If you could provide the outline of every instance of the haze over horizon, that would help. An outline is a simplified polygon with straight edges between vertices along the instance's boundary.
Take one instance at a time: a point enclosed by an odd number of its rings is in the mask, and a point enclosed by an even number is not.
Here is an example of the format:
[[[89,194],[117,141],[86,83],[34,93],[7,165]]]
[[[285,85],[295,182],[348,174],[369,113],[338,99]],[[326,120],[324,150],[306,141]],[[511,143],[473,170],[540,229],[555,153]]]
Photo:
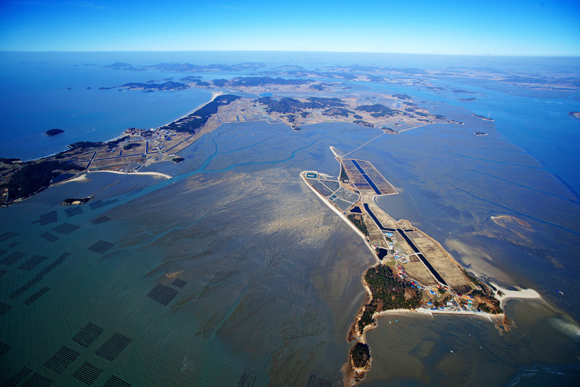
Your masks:
[[[282,4],[258,0],[250,0],[242,4],[173,0],[162,4],[148,0],[138,2],[129,0],[65,1],[46,1],[12,0],[0,4],[0,51],[299,51],[366,52],[420,54],[519,56],[580,56],[580,3],[566,0],[520,1],[505,2],[496,0],[476,3],[450,1],[443,4],[418,0],[399,2],[370,0],[363,5],[342,0],[334,1],[307,2],[303,0]]]

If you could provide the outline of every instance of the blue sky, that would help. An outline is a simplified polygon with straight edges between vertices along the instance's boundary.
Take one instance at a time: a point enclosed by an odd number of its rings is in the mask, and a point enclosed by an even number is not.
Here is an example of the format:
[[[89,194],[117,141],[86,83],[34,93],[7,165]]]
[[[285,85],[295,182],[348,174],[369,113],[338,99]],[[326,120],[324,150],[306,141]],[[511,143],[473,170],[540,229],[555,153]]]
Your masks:
[[[270,1],[254,0],[225,2],[168,0],[164,1],[97,0],[93,1],[0,0],[0,51],[169,51],[192,50],[254,50],[366,52],[478,55],[501,55],[580,56],[580,1],[449,0],[444,2],[411,0],[390,1],[314,0]]]

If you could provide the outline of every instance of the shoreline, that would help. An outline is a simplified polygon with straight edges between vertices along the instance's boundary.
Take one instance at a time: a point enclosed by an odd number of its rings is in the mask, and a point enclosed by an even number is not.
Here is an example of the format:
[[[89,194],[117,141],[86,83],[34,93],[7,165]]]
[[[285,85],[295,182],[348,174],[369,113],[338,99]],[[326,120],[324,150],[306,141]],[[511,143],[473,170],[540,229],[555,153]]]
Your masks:
[[[309,172],[318,174],[320,172],[312,171],[301,171],[300,176],[303,181],[320,200],[328,207],[334,212],[362,238],[365,244],[369,249],[375,258],[376,259],[375,253],[372,247],[368,242],[366,238],[362,232],[339,211],[334,207],[319,193],[305,180],[304,174]]]
[[[172,176],[158,172],[152,172],[154,171],[146,172],[125,172],[106,170],[101,170],[97,171],[88,171],[84,174],[87,175],[93,173],[110,173],[124,175],[133,175],[150,176],[163,177],[167,179],[169,179],[173,178]],[[68,180],[71,181],[75,180],[78,178],[73,178],[75,179]]]
[[[153,130],[161,128],[181,119],[189,116],[204,106],[214,101],[218,96],[226,94],[224,92],[220,91],[212,91],[211,94],[212,94],[212,98],[208,101],[204,103],[201,104],[184,115],[177,118],[163,125],[154,128],[150,128],[149,130]]]
[[[149,128],[149,130],[154,130],[168,125],[182,118],[186,117],[190,115],[199,109],[215,100],[219,95],[226,94],[222,91],[211,91],[212,96],[210,100],[201,104],[187,113],[163,125],[158,126],[153,128]],[[55,156],[70,149],[67,144],[65,149],[51,154],[46,155],[24,160],[25,159],[20,159],[20,163],[39,161],[43,159]],[[122,137],[126,135],[124,130],[120,134],[111,138],[98,142],[106,143],[117,140]]]

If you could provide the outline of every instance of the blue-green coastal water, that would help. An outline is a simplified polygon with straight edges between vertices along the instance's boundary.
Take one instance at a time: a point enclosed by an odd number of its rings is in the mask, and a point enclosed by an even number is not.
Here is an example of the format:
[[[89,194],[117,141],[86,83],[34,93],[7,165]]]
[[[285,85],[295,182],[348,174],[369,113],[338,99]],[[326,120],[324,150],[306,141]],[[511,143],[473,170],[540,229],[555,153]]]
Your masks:
[[[182,152],[183,164],[159,163],[146,169],[170,174],[173,179],[93,173],[87,179],[55,186],[28,200],[0,210],[0,260],[12,257],[1,264],[0,383],[5,383],[25,367],[58,385],[85,386],[76,376],[85,362],[101,370],[93,385],[101,386],[113,375],[135,386],[306,385],[311,378],[342,385],[341,371],[350,347],[345,336],[364,297],[359,277],[374,261],[357,236],[304,186],[297,173],[313,169],[336,176],[339,167],[328,147],[348,152],[377,136],[377,130],[348,124],[309,125],[297,133],[282,124],[242,123],[223,125]],[[575,94],[523,96],[527,90],[505,89],[467,82],[460,88],[478,93],[476,102],[460,102],[455,94],[408,86],[370,83],[363,87],[409,94],[434,111],[466,125],[432,125],[394,136],[384,136],[352,155],[372,162],[402,193],[379,201],[380,205],[397,218],[406,218],[439,241],[469,270],[505,285],[532,287],[551,303],[510,301],[506,311],[517,327],[502,335],[487,321],[450,316],[432,319],[401,317],[390,325],[386,316],[369,336],[374,366],[364,383],[370,385],[536,385],[540,383],[571,384],[577,374],[579,301],[577,248],[580,237],[577,190],[578,176],[570,166],[576,164],[577,121],[567,116],[567,110],[579,110]],[[39,90],[45,97],[33,102],[43,116],[69,122],[78,140],[104,140],[131,126],[150,127],[163,124],[193,109],[210,96],[204,91],[149,93],[94,89],[135,81],[185,76],[181,74],[116,71],[99,67],[120,60],[131,63],[131,56],[106,53],[77,63],[103,62],[90,71],[52,53],[52,71],[70,82],[61,92],[57,75],[47,80],[41,64],[31,65],[29,78],[3,76],[2,85],[26,84],[26,79],[44,80]],[[30,136],[29,148],[0,156],[35,158],[65,145],[34,134],[36,117],[18,132],[1,130],[7,137]],[[499,215],[512,215],[529,223],[533,231],[503,229],[489,218]],[[131,340],[110,361],[99,350],[116,333]],[[64,346],[79,354],[59,373],[47,362]],[[103,330],[86,348],[73,339],[90,323]],[[58,204],[66,197],[85,196],[104,188],[90,204],[74,208]],[[321,66],[341,59],[332,55],[304,59],[303,66]],[[7,121],[26,114],[26,107],[11,101],[14,110],[1,113]],[[156,64],[155,57],[142,54],[133,57],[135,64]],[[34,96],[33,88],[21,90],[18,101]],[[482,121],[471,114],[487,115],[490,109],[495,122]],[[226,57],[200,56],[207,64]],[[177,60],[195,62],[195,58],[176,53]],[[456,81],[439,81],[445,88],[458,87]],[[75,104],[76,113],[55,106]],[[103,122],[99,130],[91,131],[91,122]],[[91,79],[103,82],[87,91]],[[473,136],[475,129],[489,133],[484,137]],[[11,73],[24,74],[25,63]]]

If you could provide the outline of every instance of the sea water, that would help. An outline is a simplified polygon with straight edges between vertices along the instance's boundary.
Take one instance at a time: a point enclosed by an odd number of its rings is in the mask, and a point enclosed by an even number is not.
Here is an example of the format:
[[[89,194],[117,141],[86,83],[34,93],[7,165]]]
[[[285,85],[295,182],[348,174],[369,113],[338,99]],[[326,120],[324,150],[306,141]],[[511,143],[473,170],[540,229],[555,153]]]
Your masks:
[[[119,136],[129,127],[148,129],[164,125],[184,115],[211,99],[211,93],[204,90],[191,89],[179,91],[157,91],[149,94],[139,90],[120,92],[115,89],[99,91],[99,87],[115,87],[130,82],[142,82],[172,78],[176,81],[185,75],[157,71],[145,72],[123,72],[102,68],[103,64],[82,67],[82,63],[25,63],[6,60],[5,54],[0,60],[0,103],[2,107],[0,118],[0,131],[3,137],[0,147],[0,157],[28,160],[38,158],[65,150],[67,145],[79,141],[105,141]],[[63,129],[64,133],[49,138],[41,135],[51,128]]]
[[[14,250],[56,258],[64,250],[73,254],[44,280],[50,291],[29,305],[21,303],[44,284],[15,300],[8,295],[35,275],[9,266],[2,282],[2,302],[14,308],[2,316],[2,342],[13,347],[6,356],[4,381],[24,365],[62,382],[82,384],[71,376],[81,363],[80,359],[60,376],[41,366],[62,346],[74,346],[71,337],[90,321],[106,330],[89,351],[75,346],[85,361],[104,369],[103,379],[113,374],[136,385],[205,385],[236,384],[244,373],[257,376],[256,386],[272,381],[303,385],[310,375],[318,373],[339,384],[341,367],[347,355],[346,333],[364,296],[360,282],[361,274],[373,261],[359,239],[301,184],[298,171],[315,170],[337,176],[339,170],[328,146],[349,152],[376,136],[377,131],[346,124],[313,125],[297,133],[282,125],[247,123],[225,125],[185,150],[186,161],[179,165],[152,165],[150,170],[160,169],[176,177],[166,181],[150,177],[102,175],[52,188],[25,202],[3,209],[0,234],[10,231],[20,234],[0,245],[8,254]],[[527,281],[550,300],[551,282],[559,281],[568,297],[558,303],[577,317],[578,257],[569,246],[577,246],[577,203],[572,191],[552,174],[556,172],[572,187],[575,176],[533,154],[535,147],[524,144],[523,128],[510,136],[499,119],[492,123],[470,116],[474,113],[484,115],[490,104],[459,102],[454,95],[388,84],[368,84],[379,89],[407,93],[466,125],[433,125],[395,136],[385,136],[352,155],[369,160],[402,191],[397,203],[379,202],[385,208],[397,207],[396,217],[407,217],[447,247],[466,267],[509,284]],[[518,377],[524,367],[552,361],[573,364],[575,342],[546,322],[564,317],[536,308],[526,303],[524,309],[508,304],[508,311],[521,328],[501,337],[488,322],[486,326],[449,317],[431,321],[398,320],[406,327],[387,332],[383,319],[369,337],[375,358],[368,382],[374,386],[386,382],[446,385],[446,380],[463,381],[501,362],[502,380]],[[90,86],[88,79],[102,79],[101,87],[168,77],[167,73],[115,71],[94,66],[73,66],[93,63],[80,58],[62,60],[55,55],[51,63],[62,76],[63,61],[78,78],[68,77],[68,84],[46,80],[56,105],[78,88]],[[481,231],[502,231],[489,222],[489,216],[500,214],[522,216],[535,227],[534,250],[517,244],[518,238],[506,231],[500,240]],[[83,206],[83,214],[69,215],[59,203],[69,192],[88,193],[113,185],[96,196],[108,204],[98,208]],[[188,284],[167,308],[145,296],[158,282],[171,286],[172,276],[186,277]],[[134,340],[114,363],[107,363],[93,353],[116,331]],[[550,104],[543,97],[530,106],[528,98],[509,92],[494,96],[507,104],[514,98],[513,126],[526,117],[526,109]],[[122,92],[92,88],[86,92],[103,92],[102,105],[110,98],[134,98],[133,102],[163,93]],[[99,66],[122,60],[134,64],[151,64],[154,57],[121,55],[105,54]],[[534,334],[535,356],[506,360],[502,353],[529,347],[526,335]],[[92,131],[79,129],[79,140],[106,140],[123,130],[104,127],[98,131],[103,137],[86,138]],[[304,55],[305,66],[329,65],[340,57]],[[162,115],[171,103],[150,103],[147,113],[132,112],[137,117]],[[86,249],[100,240],[114,244],[110,252],[102,255]],[[418,373],[392,376],[387,368],[402,369],[412,363]],[[37,58],[36,64],[11,63],[19,69],[29,66],[37,69],[36,80],[46,79]],[[56,210],[58,221],[48,225],[38,224],[40,216]],[[52,229],[64,223],[80,227],[68,235]],[[462,89],[491,94],[490,87],[462,85]],[[481,250],[481,255],[458,253],[459,245]],[[566,351],[555,350],[548,345],[554,336]],[[95,78],[83,78],[84,69],[94,67]],[[469,358],[482,367],[478,372],[463,361]],[[473,129],[489,132],[487,137],[474,137]],[[560,114],[557,123],[574,126]],[[59,112],[56,117],[64,121],[71,112]],[[104,216],[111,220],[100,225],[93,222]],[[450,349],[467,357],[452,359]],[[577,110],[573,99],[562,107]],[[167,92],[169,100],[184,92]],[[60,238],[49,243],[46,232]],[[91,122],[91,113],[78,121]],[[20,84],[28,79],[23,69]],[[539,121],[543,114],[530,113]],[[388,351],[394,342],[398,350]]]

